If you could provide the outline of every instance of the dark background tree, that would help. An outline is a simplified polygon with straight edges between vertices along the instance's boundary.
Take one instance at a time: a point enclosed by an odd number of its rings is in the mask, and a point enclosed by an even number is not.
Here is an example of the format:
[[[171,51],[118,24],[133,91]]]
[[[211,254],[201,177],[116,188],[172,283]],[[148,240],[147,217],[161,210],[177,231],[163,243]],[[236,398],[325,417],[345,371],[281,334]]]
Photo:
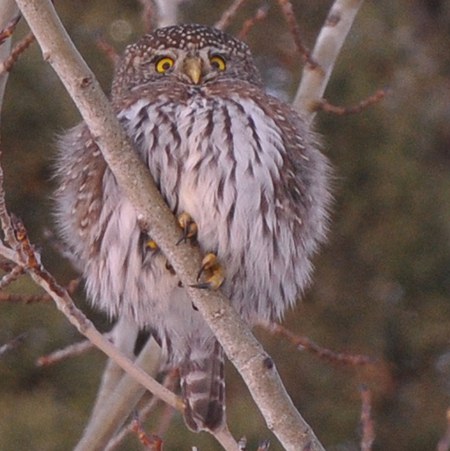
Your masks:
[[[445,1],[403,0],[396,2],[366,0],[346,43],[325,96],[332,104],[355,104],[381,87],[389,87],[387,100],[359,114],[341,117],[324,113],[317,115],[316,126],[323,136],[324,148],[336,167],[336,202],[329,243],[316,261],[315,281],[301,305],[287,317],[288,328],[333,349],[367,354],[383,360],[378,368],[338,368],[305,353],[297,353],[292,346],[261,331],[257,333],[275,360],[292,398],[328,450],[358,449],[359,383],[366,383],[374,391],[375,449],[426,450],[434,448],[445,428],[445,412],[450,404],[450,251],[449,247],[450,141],[450,5]],[[35,368],[36,358],[80,339],[78,335],[51,303],[27,305],[3,302],[0,306],[0,344],[26,331],[25,344],[0,359],[0,450],[21,449],[55,450],[69,449],[77,442],[88,417],[105,359],[98,351],[43,369]],[[42,62],[38,47],[31,48],[15,66],[9,80],[2,117],[2,150],[9,207],[27,223],[33,242],[42,247],[45,265],[64,283],[76,274],[52,246],[56,241],[46,231],[51,228],[51,167],[56,133],[76,123],[80,118],[53,71]],[[103,1],[68,0],[58,3],[58,9],[74,41],[102,83],[107,92],[113,65],[95,43],[100,32],[118,51],[143,33],[139,2],[110,0],[106,9]],[[272,1],[268,19],[253,29],[247,38],[271,92],[288,99],[293,98],[300,74],[295,47],[278,8]],[[269,436],[238,376],[231,367],[228,395],[230,425],[236,436],[246,435],[252,443]],[[294,3],[305,43],[311,46],[332,2],[322,0]],[[188,449],[189,442],[210,450],[211,439],[187,433],[178,415],[164,436],[166,449]],[[182,5],[183,21],[213,24],[226,3],[199,0]],[[236,33],[244,20],[252,15],[261,2],[249,0],[229,30]],[[35,286],[22,279],[10,289],[17,293],[37,293]],[[90,311],[101,329],[109,328],[106,319]],[[132,437],[122,449],[138,449],[137,440]],[[80,289],[75,298],[89,312]],[[154,415],[147,430],[152,431],[159,424]],[[25,23],[20,24],[18,35],[26,33]]]

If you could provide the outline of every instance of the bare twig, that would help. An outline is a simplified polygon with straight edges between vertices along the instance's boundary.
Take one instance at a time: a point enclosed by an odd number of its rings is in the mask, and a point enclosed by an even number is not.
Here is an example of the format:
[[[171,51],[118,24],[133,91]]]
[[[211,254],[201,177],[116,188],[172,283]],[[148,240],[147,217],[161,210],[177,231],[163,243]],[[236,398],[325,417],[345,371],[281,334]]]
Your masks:
[[[300,28],[295,16],[293,9],[292,4],[290,0],[277,0],[289,28],[297,49],[302,59],[309,64],[313,68],[317,66],[317,62],[316,64],[311,57],[310,50],[304,45],[302,40]]]
[[[319,34],[312,55],[312,59],[317,65],[307,63],[303,70],[303,75],[292,106],[304,117],[306,121],[311,123],[316,113],[317,105],[321,100],[329,80],[338,55],[350,29],[356,15],[364,0],[335,0],[335,1]]]
[[[20,266],[16,265],[14,268],[0,279],[0,290],[2,290],[3,289],[16,280],[22,275],[24,274],[24,268]]]
[[[6,343],[0,346],[0,357],[4,356],[5,354],[18,348],[24,341],[26,337],[25,333],[18,336]]]
[[[105,447],[105,451],[114,451],[131,431],[131,422],[125,426],[109,441]],[[158,397],[152,397],[138,412],[138,417],[143,421],[148,418],[150,414],[156,407],[159,401]],[[179,378],[177,370],[171,370],[164,379],[163,385],[170,390],[174,391]],[[164,436],[166,428],[164,413],[160,421],[156,435],[160,436]],[[170,412],[170,415],[173,415],[174,410],[167,406],[166,407],[165,412]]]
[[[363,100],[357,105],[352,106],[348,107],[336,106],[329,103],[325,100],[320,101],[317,106],[317,110],[338,115],[348,115],[361,113],[364,110],[380,102],[385,98],[386,94],[386,90],[378,90],[375,94]]]
[[[6,25],[6,27],[1,30],[0,31],[0,45],[2,45],[7,39],[11,37],[14,32],[17,25],[20,20],[21,16],[22,15],[18,14]]]
[[[0,0],[0,29],[7,28],[8,23],[20,14],[16,4],[14,0]],[[9,56],[10,52],[11,42],[11,38],[7,38],[0,47],[0,64]],[[4,93],[8,77],[7,73],[0,76],[0,109],[1,109],[3,102]]]
[[[222,345],[227,355],[244,379],[268,426],[288,450],[300,449],[308,444],[311,450],[323,450],[313,432],[295,408],[283,385],[273,362],[251,333],[246,325],[221,293],[194,288],[201,261],[200,251],[184,244],[176,245],[179,238],[179,231],[174,218],[151,179],[150,174],[131,147],[125,134],[93,75],[75,49],[56,14],[52,5],[48,0],[17,0],[18,5],[36,37],[46,58],[58,74],[73,98],[91,131],[119,185],[134,207],[139,212],[143,222],[148,225],[148,230],[175,270],[193,302]],[[86,318],[74,321],[85,335],[93,330]],[[88,336],[93,339],[112,355],[94,332]],[[128,373],[141,377],[140,372],[127,368]],[[172,405],[179,406],[178,401],[171,398]],[[70,317],[72,312],[66,312]]]
[[[447,425],[446,431],[444,435],[440,440],[437,446],[437,451],[449,451],[450,449],[450,408],[449,408],[446,413]]]
[[[361,410],[361,416],[360,418],[362,431],[361,444],[361,451],[370,451],[372,447],[375,438],[374,425],[373,420],[371,415],[372,401],[372,397],[371,392],[366,386],[362,386],[360,390],[361,396],[362,405]]]
[[[47,293],[40,294],[34,295],[22,295],[7,293],[0,292],[0,302],[20,303],[27,304],[46,302],[52,301],[52,297]],[[70,281],[69,283],[65,288],[69,294],[73,294],[78,287],[80,283],[80,278]],[[3,252],[0,248],[0,254]],[[15,258],[14,256],[10,258]]]
[[[143,8],[142,15],[144,24],[144,28],[147,33],[151,32],[153,29],[153,25],[155,13],[154,8],[154,4],[153,0],[140,0],[140,2]]]
[[[22,54],[26,51],[31,44],[36,41],[35,40],[33,33],[29,33],[15,46],[8,58],[3,61],[0,65],[0,76],[5,72],[10,72],[14,65]]]
[[[221,17],[214,25],[214,27],[221,30],[225,30],[230,24],[234,17],[237,13],[240,8],[242,7],[246,0],[234,0],[234,1],[223,13]]]
[[[156,435],[152,434],[150,435],[146,433],[142,426],[141,422],[138,418],[134,418],[132,422],[131,427],[132,431],[137,435],[139,440],[144,447],[153,451],[162,451],[162,442],[161,438]]]
[[[108,58],[113,64],[115,66],[118,61],[120,57],[116,50],[104,37],[100,35],[95,41],[97,46]]]
[[[242,26],[240,31],[238,34],[238,39],[245,40],[248,35],[250,31],[257,23],[262,21],[267,18],[269,9],[268,5],[265,5],[258,8],[254,16],[246,20]]]
[[[336,364],[349,365],[353,366],[362,365],[375,364],[376,360],[368,356],[356,354],[342,353],[337,353],[328,349],[321,347],[307,337],[296,335],[284,327],[277,323],[265,324],[260,323],[260,326],[263,327],[271,333],[282,337],[286,339],[300,350],[306,350],[316,355],[322,359]]]
[[[43,356],[39,357],[36,361],[36,366],[40,367],[49,366],[71,357],[78,356],[94,348],[96,349],[93,344],[93,343],[88,340],[86,340],[67,346],[66,348],[55,351],[50,354]],[[105,338],[109,339],[111,335],[105,334]]]

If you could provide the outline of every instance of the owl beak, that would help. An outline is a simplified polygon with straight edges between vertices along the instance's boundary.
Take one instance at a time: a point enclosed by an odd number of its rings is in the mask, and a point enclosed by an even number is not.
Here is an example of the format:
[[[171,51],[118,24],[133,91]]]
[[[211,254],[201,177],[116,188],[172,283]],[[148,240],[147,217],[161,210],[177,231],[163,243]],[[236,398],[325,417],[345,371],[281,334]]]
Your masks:
[[[196,57],[187,57],[184,62],[184,72],[190,79],[196,85],[200,83],[202,74],[202,62],[200,58]]]

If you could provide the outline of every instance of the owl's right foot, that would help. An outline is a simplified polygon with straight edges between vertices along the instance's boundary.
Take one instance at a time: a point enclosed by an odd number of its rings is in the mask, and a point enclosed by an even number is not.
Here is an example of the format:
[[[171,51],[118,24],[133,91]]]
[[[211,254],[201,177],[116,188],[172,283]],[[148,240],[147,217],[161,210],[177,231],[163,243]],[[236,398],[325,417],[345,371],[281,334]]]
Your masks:
[[[178,245],[182,242],[186,242],[188,239],[192,239],[196,238],[198,230],[198,226],[192,218],[187,212],[184,212],[177,216],[177,220],[179,225],[183,231],[183,235],[177,243]]]
[[[206,289],[210,289],[217,290],[223,283],[225,279],[224,271],[218,260],[217,256],[213,253],[207,253],[204,257],[202,261],[202,265],[200,270],[197,276],[197,280],[203,279],[204,281],[191,286],[195,288]]]

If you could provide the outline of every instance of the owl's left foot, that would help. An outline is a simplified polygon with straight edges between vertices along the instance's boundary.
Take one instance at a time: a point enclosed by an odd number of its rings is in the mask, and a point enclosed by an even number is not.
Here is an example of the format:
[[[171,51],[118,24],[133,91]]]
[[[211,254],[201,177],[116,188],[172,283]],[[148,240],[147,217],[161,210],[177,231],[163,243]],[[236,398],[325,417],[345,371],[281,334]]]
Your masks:
[[[177,243],[185,242],[189,239],[194,239],[197,235],[198,229],[197,225],[189,214],[184,212],[177,216],[177,220],[179,225],[183,231],[183,235]]]
[[[198,281],[203,276],[204,281],[191,286],[195,288],[206,289],[210,289],[217,290],[223,283],[225,279],[224,272],[222,267],[218,261],[217,256],[213,253],[207,253],[203,259],[201,268],[198,274],[197,279]]]

